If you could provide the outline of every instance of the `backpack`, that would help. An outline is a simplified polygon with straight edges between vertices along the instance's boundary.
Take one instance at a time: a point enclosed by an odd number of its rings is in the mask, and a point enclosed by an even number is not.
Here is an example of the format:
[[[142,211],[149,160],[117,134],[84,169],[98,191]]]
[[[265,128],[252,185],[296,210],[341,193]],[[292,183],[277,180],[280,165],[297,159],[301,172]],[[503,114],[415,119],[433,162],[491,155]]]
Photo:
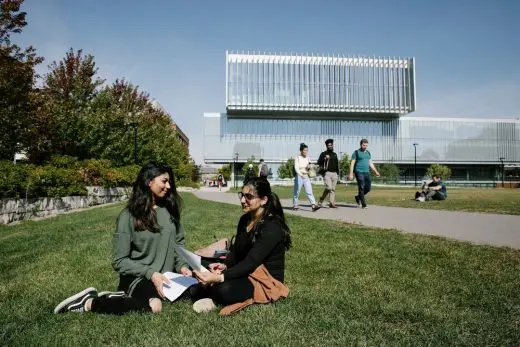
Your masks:
[[[260,177],[268,177],[269,173],[268,167],[266,163],[263,163],[260,170]]]

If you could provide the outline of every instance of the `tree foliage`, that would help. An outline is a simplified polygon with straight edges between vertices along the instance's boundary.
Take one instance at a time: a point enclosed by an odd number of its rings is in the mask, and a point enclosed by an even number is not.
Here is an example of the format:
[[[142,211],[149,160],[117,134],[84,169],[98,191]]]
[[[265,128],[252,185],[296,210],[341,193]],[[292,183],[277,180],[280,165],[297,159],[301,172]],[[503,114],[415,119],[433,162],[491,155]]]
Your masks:
[[[11,42],[11,35],[21,33],[23,28],[27,25],[26,18],[26,13],[19,10],[24,0],[0,0],[0,130],[0,159],[12,160],[17,152],[21,151],[31,140],[28,132],[34,115],[34,105],[31,99],[32,88],[36,77],[34,67],[43,61],[42,57],[37,56],[35,49],[31,46],[24,49]]]
[[[286,178],[293,178],[294,176],[294,158],[290,158],[278,168],[278,176],[283,179]]]
[[[348,153],[344,153],[342,157],[339,160],[339,167],[341,175],[342,176],[346,176],[349,174],[350,166],[350,162]]]
[[[52,163],[54,156],[68,156],[84,160],[110,160],[115,167],[154,161],[165,162],[172,165],[178,180],[197,180],[199,175],[186,146],[182,144],[172,120],[167,113],[150,102],[147,94],[123,79],[102,88],[105,81],[99,78],[94,56],[70,48],[63,59],[48,65],[49,71],[44,77],[42,88],[34,89],[36,76],[34,70],[35,65],[41,62],[42,58],[36,56],[34,48],[30,47],[24,50],[11,43],[11,34],[20,33],[27,23],[25,19],[26,13],[19,10],[23,0],[0,0],[0,128],[5,131],[0,132],[0,159],[12,160],[17,151],[26,150],[31,163],[40,164]],[[137,160],[134,159],[134,136],[137,132]]]
[[[388,163],[384,164],[380,164],[378,167],[378,170],[382,176],[378,178],[376,177],[373,179],[377,182],[378,181],[386,183],[390,183],[394,184],[399,182],[400,171],[397,165],[396,165],[392,163]]]
[[[99,87],[105,82],[96,76],[98,71],[92,55],[84,55],[82,50],[75,51],[71,48],[60,62],[53,61],[49,66],[50,71],[45,77],[44,87],[35,95],[38,113],[32,128],[32,135],[36,140],[29,147],[29,156],[33,162],[43,162],[53,155],[70,155],[82,159],[86,159],[90,157],[89,149],[84,140],[87,133],[87,127],[90,122],[90,114],[91,102],[95,97]]]
[[[224,165],[218,169],[218,173],[223,175],[224,179],[228,182],[231,178],[232,164],[226,164]]]
[[[258,176],[259,170],[258,166],[258,162],[255,162],[255,159],[252,157],[247,160],[247,161],[244,165],[242,170],[243,172],[241,173],[245,176],[246,175],[250,164],[252,165],[255,177],[256,176]]]
[[[446,179],[450,177],[452,173],[450,168],[447,166],[439,164],[432,164],[427,170],[427,175],[431,177],[435,175],[437,175],[443,178],[444,179]]]

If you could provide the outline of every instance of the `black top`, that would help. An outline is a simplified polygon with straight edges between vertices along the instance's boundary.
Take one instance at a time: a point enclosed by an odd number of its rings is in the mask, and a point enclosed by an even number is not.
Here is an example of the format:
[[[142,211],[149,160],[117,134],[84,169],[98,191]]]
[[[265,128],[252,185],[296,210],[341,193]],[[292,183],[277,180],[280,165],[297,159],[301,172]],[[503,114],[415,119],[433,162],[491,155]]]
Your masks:
[[[339,164],[337,155],[334,151],[330,151],[328,150],[321,153],[318,160],[318,165],[322,167],[326,164],[326,170],[324,171],[330,172],[334,172],[339,173]],[[325,155],[329,154],[327,155],[329,155],[328,163],[326,163]]]
[[[281,282],[284,282],[285,255],[284,236],[284,232],[279,222],[274,219],[266,220],[258,227],[258,231],[247,232],[247,225],[250,220],[249,214],[244,214],[240,220],[237,229],[237,234],[225,261],[227,268],[223,273],[225,279],[232,279],[247,276],[253,272],[259,266],[263,264],[272,276]]]

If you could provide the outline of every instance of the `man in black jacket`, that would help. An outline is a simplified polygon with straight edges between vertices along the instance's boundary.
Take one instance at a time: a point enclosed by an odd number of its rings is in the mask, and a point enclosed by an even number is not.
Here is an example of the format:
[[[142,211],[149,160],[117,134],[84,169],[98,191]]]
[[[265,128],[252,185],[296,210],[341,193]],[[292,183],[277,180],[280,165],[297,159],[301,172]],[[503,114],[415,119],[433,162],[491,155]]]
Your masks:
[[[318,160],[318,164],[322,173],[324,177],[325,188],[321,197],[318,202],[318,206],[321,206],[328,194],[329,196],[329,208],[337,208],[336,203],[335,190],[338,178],[339,168],[339,164],[337,154],[333,150],[333,139],[327,139],[325,143],[327,147],[327,150],[321,153]]]

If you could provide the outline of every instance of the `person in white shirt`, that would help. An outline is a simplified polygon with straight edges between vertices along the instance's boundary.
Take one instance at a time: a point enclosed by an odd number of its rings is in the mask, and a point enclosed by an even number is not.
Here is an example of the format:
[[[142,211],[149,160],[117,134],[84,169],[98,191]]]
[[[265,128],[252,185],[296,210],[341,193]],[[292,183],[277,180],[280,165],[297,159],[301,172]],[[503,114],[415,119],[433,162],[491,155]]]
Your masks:
[[[295,162],[294,166],[295,176],[293,198],[293,210],[298,210],[299,208],[298,204],[299,196],[302,186],[303,186],[309,202],[312,206],[312,211],[318,210],[319,208],[316,204],[315,198],[313,194],[312,187],[308,174],[308,170],[311,164],[310,160],[308,156],[308,146],[304,143],[300,143],[300,155],[295,157]]]

